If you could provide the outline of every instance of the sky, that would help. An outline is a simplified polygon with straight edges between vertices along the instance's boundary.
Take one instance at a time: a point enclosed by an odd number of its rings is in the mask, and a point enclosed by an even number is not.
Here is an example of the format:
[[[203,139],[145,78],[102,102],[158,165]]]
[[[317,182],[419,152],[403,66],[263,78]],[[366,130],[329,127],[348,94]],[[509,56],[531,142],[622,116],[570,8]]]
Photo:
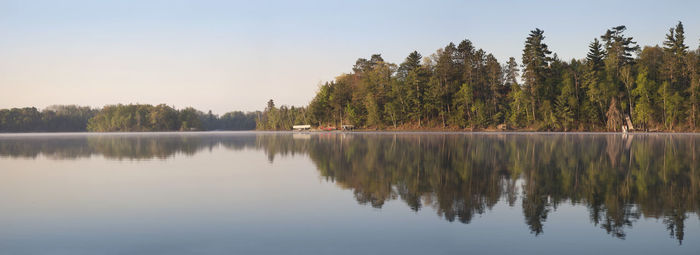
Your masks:
[[[66,1],[0,0],[0,108],[35,106],[41,108],[56,104],[74,104],[98,107],[109,104],[128,103],[168,104],[180,108],[190,106],[219,114],[235,110],[262,110],[270,98],[278,104],[305,106],[313,97],[319,85],[351,70],[357,58],[380,53],[387,62],[400,63],[414,49],[427,56],[449,43],[469,39],[475,46],[494,54],[503,64],[511,55],[519,61],[525,39],[531,29],[538,28],[545,30],[545,42],[561,59],[584,58],[591,41],[613,26],[627,25],[627,35],[634,37],[639,45],[661,45],[669,28],[682,21],[685,27],[687,45],[697,50],[700,37],[700,1],[376,1],[175,1]]]

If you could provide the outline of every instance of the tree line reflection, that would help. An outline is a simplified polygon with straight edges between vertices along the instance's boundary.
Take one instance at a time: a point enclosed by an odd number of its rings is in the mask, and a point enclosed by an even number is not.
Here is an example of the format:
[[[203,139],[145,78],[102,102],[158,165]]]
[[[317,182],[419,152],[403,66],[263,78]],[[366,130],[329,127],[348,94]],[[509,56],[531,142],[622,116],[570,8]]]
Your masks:
[[[543,233],[548,216],[563,202],[588,207],[590,221],[615,237],[625,239],[625,230],[642,217],[661,219],[672,237],[682,243],[687,217],[700,216],[700,167],[697,148],[700,135],[601,135],[579,134],[554,135],[476,134],[316,134],[206,133],[194,135],[97,135],[58,137],[0,137],[0,156],[36,158],[40,155],[56,159],[74,159],[99,155],[111,159],[139,159],[167,158],[177,154],[191,155],[220,146],[233,150],[253,149],[263,150],[271,163],[276,157],[299,154],[308,155],[323,178],[353,192],[358,203],[380,208],[389,200],[402,200],[415,212],[429,206],[446,220],[470,223],[475,215],[484,214],[500,202],[515,207],[522,207],[525,222],[534,235]]]
[[[247,147],[255,147],[257,137],[249,135],[232,136],[212,135],[197,135],[167,134],[153,135],[145,134],[140,134],[70,135],[8,136],[0,137],[0,156],[15,158],[36,158],[41,155],[51,159],[74,159],[87,158],[98,154],[108,159],[129,160],[164,159],[178,154],[193,155],[202,150],[211,150],[215,147],[222,146],[229,149],[240,150]]]
[[[424,206],[433,207],[445,220],[469,223],[476,214],[483,214],[501,200],[513,207],[520,202],[526,222],[534,235],[542,234],[547,216],[563,202],[588,206],[591,221],[615,237],[625,238],[625,228],[641,217],[662,218],[673,238],[683,241],[685,219],[690,215],[700,212],[700,166],[696,158],[698,136],[640,135],[625,137],[618,135],[441,135],[427,136],[405,135],[363,135],[350,137],[336,136],[319,138],[308,153],[323,176],[346,188],[352,189],[358,202],[380,208],[387,200],[402,199],[415,211]]]

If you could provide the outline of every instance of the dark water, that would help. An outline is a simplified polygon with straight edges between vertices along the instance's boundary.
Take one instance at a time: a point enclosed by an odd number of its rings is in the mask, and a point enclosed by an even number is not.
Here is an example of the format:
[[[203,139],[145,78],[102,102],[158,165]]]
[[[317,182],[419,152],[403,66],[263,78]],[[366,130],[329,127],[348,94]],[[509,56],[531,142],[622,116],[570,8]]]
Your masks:
[[[7,135],[0,135],[0,254],[700,254],[700,135],[540,134],[317,134],[212,132],[208,133]]]

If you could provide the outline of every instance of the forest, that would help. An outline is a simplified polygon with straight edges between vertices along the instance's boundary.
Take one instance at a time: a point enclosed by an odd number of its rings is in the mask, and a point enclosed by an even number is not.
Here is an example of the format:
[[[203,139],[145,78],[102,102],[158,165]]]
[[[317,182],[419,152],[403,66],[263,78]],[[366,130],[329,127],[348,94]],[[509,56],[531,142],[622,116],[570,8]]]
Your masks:
[[[0,109],[0,132],[80,132],[84,131],[105,132],[178,131],[227,130],[250,130],[255,129],[258,112],[250,112],[246,113],[239,111],[228,112],[220,116],[214,114],[210,111],[206,113],[190,107],[179,110],[164,104],[154,106],[147,104],[133,104],[125,105],[119,104],[117,105],[107,105],[100,109],[93,109],[89,107],[70,105],[51,106],[40,111],[36,108],[22,108]]]
[[[612,27],[587,44],[589,49],[584,59],[562,60],[547,47],[543,29],[533,29],[525,39],[521,64],[512,57],[503,65],[494,55],[478,48],[468,40],[449,44],[426,57],[415,51],[410,53],[401,64],[388,63],[378,54],[357,60],[350,73],[343,74],[320,86],[314,98],[307,107],[276,107],[270,100],[258,122],[258,128],[288,130],[294,124],[311,124],[315,126],[337,126],[347,124],[368,129],[429,129],[434,128],[455,130],[502,129],[553,131],[620,131],[628,117],[636,130],[651,131],[697,131],[699,122],[698,103],[700,96],[700,49],[690,50],[686,43],[683,24],[679,22],[669,29],[662,46],[639,46],[632,36],[627,35],[625,26]]]
[[[57,105],[55,106],[50,106],[40,111],[34,107],[4,109],[0,109],[0,132],[71,132],[86,131],[87,122],[91,118],[98,112],[98,110],[86,107],[71,105]]]

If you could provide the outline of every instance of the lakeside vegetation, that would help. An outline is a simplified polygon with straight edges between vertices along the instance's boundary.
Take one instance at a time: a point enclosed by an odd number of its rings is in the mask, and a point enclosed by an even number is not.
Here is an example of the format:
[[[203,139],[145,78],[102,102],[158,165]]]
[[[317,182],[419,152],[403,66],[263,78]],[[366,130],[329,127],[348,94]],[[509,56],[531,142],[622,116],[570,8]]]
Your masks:
[[[205,113],[190,107],[179,110],[163,104],[154,106],[147,104],[133,104],[125,105],[120,104],[116,105],[108,105],[100,109],[70,105],[51,106],[41,111],[34,107],[24,108],[0,109],[0,132],[81,132],[85,131],[102,132],[131,132],[154,131],[181,131],[204,130],[250,130],[255,129],[258,112],[250,112],[246,113],[238,111],[229,112],[219,116],[211,112]]]
[[[679,22],[676,26],[671,27],[662,45],[640,47],[626,32],[626,26],[612,27],[589,43],[589,51],[584,59],[562,60],[547,47],[543,30],[533,29],[525,40],[521,64],[512,57],[503,65],[492,54],[478,48],[468,40],[449,44],[426,57],[415,51],[410,53],[401,64],[388,63],[378,54],[356,60],[351,73],[342,74],[332,81],[322,84],[308,107],[277,108],[269,103],[258,123],[258,129],[290,130],[292,124],[311,124],[315,126],[337,126],[348,124],[367,129],[483,129],[504,128],[549,131],[620,131],[628,116],[638,130],[697,131],[700,123],[700,50],[690,50],[686,44],[683,24]]]
[[[73,132],[86,131],[88,120],[94,116],[98,110],[86,107],[71,105],[59,105],[55,106],[50,106],[40,111],[36,107],[0,109],[0,132]]]
[[[248,130],[255,129],[255,123],[256,113],[245,113],[238,111],[230,112],[220,116],[215,115],[210,111],[206,113],[190,107],[178,110],[164,104],[154,106],[146,104],[139,105],[112,105],[106,106],[88,122],[87,129],[89,131],[107,132],[118,131],[190,131],[213,130]]]

